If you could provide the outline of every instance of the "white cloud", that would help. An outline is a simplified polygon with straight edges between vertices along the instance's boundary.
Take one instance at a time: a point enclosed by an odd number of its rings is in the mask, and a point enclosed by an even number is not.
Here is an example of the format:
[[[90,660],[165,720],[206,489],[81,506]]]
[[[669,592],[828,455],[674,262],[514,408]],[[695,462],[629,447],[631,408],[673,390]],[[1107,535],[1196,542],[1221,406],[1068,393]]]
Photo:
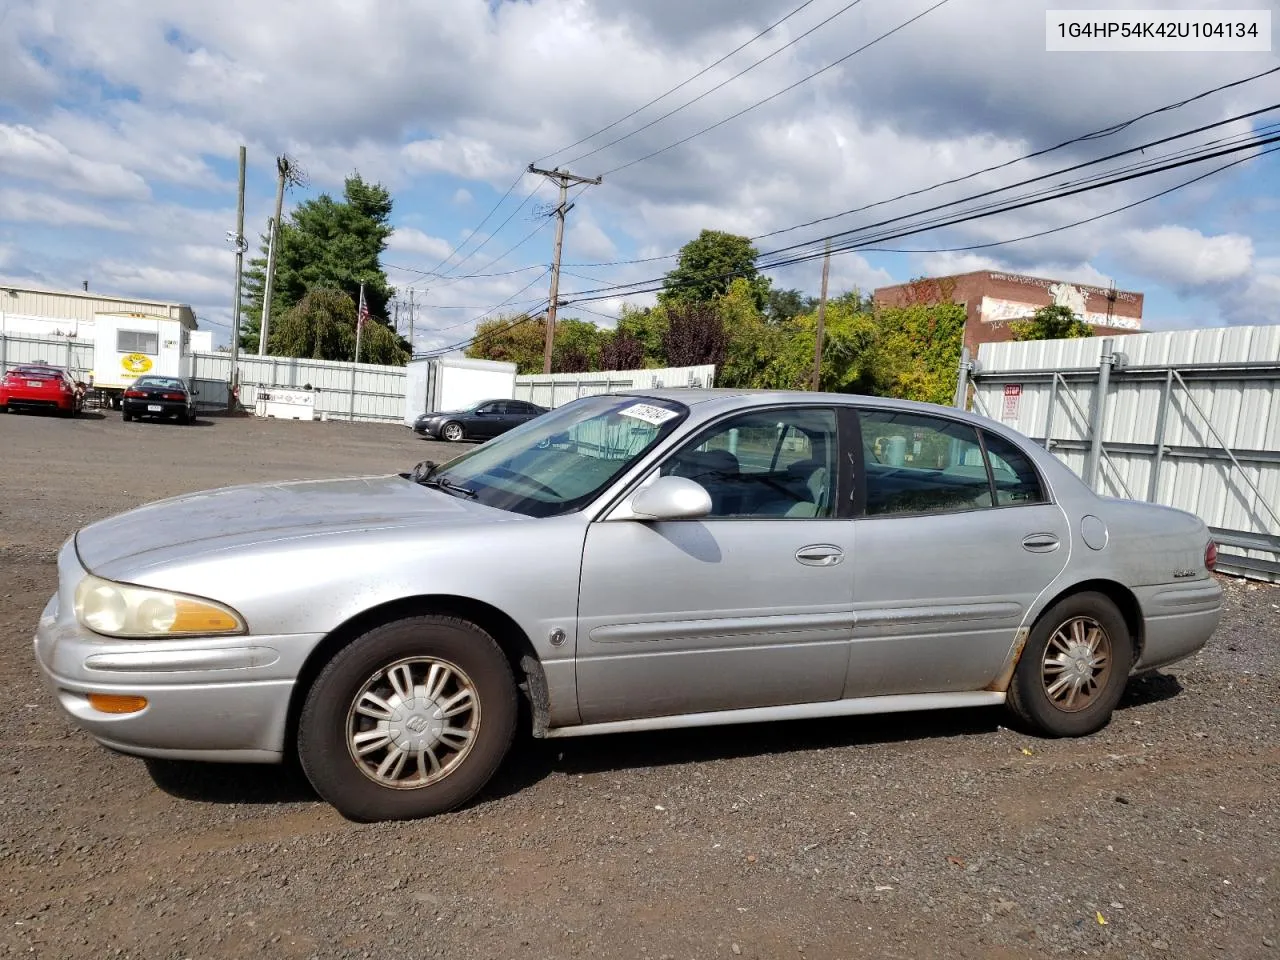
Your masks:
[[[439,260],[447,256],[452,248],[448,241],[429,235],[417,228],[399,225],[388,241],[388,251],[406,258],[423,257]]]
[[[1205,235],[1198,230],[1176,225],[1165,225],[1153,229],[1128,231],[1120,237],[1116,250],[1134,270],[1183,290],[1235,281],[1249,274],[1253,261],[1253,247],[1251,238],[1237,234]]]
[[[116,231],[130,229],[130,223],[110,216],[95,208],[67,201],[55,196],[10,188],[0,189],[0,221],[10,221],[57,226],[76,226],[93,227]]]
[[[468,204],[472,201],[473,197],[470,191],[465,188],[458,188],[453,195],[453,203],[460,205],[464,205]]]
[[[149,196],[147,184],[139,175],[117,164],[96,160],[73,153],[60,141],[48,134],[24,125],[0,124],[0,162],[8,176],[38,180],[60,188],[104,197],[137,199]]]

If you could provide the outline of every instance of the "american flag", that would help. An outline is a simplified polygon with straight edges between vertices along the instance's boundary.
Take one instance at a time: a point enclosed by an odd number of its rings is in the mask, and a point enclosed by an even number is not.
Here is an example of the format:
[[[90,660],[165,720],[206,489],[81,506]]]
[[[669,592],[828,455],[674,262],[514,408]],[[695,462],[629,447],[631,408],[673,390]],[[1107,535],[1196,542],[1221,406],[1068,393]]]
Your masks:
[[[357,326],[360,330],[369,317],[369,312],[365,296],[364,284],[361,284],[360,291],[360,297],[358,311]]]

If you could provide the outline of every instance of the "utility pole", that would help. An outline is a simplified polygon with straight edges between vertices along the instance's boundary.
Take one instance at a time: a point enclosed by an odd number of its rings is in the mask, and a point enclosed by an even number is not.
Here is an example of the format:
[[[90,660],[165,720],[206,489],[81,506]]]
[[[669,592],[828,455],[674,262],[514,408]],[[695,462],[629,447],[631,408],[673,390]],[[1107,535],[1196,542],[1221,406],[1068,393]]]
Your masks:
[[[234,387],[238,381],[238,366],[241,308],[243,257],[246,247],[244,236],[244,212],[246,169],[246,147],[242,144],[239,149],[239,169],[237,219],[236,231],[233,240],[236,247],[235,285],[233,307],[233,334],[231,342],[231,356],[230,387],[228,393],[228,410],[234,409],[235,403]]]
[[[410,359],[412,359],[414,349],[413,344],[415,312],[414,299],[415,291],[411,286],[410,291],[408,341],[410,345]]]
[[[831,243],[829,238],[825,246],[819,305],[817,312],[815,354],[814,365],[812,373],[811,389],[817,391],[820,387],[820,379],[824,342],[824,331],[831,250]]]
[[[603,177],[587,178],[556,169],[550,171],[537,168],[531,163],[528,168],[528,172],[544,176],[559,182],[559,201],[554,213],[557,218],[557,225],[549,295],[544,353],[544,374],[551,374],[551,369],[555,324],[558,301],[558,289],[565,217],[572,205],[567,203],[567,191],[570,184],[599,185]]]
[[[283,197],[287,186],[302,186],[305,181],[305,175],[287,155],[279,155],[276,159],[278,174],[277,188],[274,217],[269,221],[268,259],[263,292],[263,303],[260,330],[259,354],[266,355],[269,338],[269,326],[274,283],[275,260],[280,237]]]

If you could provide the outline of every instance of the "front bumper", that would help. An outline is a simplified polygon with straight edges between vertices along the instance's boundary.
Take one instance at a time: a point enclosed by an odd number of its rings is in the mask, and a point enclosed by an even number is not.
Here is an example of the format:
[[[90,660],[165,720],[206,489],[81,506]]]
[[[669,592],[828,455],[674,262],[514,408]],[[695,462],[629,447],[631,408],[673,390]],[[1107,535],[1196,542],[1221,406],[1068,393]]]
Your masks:
[[[439,439],[439,430],[442,425],[442,422],[429,421],[415,423],[413,430],[420,435],[428,438]]]
[[[34,640],[35,659],[62,712],[99,742],[124,753],[160,758],[240,762],[279,762],[283,756],[291,695],[303,663],[322,637],[318,635],[251,636],[135,641],[101,637],[79,625],[69,604],[77,582],[86,574],[76,558],[72,541],[59,554],[59,593],[50,599],[41,616]],[[135,713],[113,714],[97,711],[88,700],[89,693],[145,696],[148,705]]]

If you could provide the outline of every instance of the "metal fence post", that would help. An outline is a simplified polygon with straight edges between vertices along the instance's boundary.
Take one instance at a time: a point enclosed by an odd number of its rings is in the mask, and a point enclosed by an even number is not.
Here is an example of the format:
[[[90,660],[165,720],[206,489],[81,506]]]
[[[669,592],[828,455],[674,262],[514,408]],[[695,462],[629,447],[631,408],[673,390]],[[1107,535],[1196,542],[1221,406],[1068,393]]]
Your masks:
[[[1106,338],[1102,341],[1097,386],[1090,425],[1090,446],[1085,466],[1084,480],[1091,489],[1096,489],[1096,484],[1102,448],[1102,442],[1110,371],[1113,358],[1113,338]]]
[[[7,359],[7,346],[8,338],[4,333],[0,332],[0,375],[6,373],[8,368]]]
[[[953,406],[963,410],[967,408],[969,376],[970,372],[970,352],[968,347],[963,347],[957,375],[957,384]]]
[[[1060,375],[1056,370],[1050,382],[1045,421],[1044,436],[1044,448],[1047,452],[1052,449],[1052,432],[1057,396],[1057,392]]]
[[[351,379],[349,401],[349,419],[354,423],[356,382],[357,372],[355,364],[353,363],[351,374]]]
[[[1174,371],[1172,367],[1166,371],[1166,377],[1157,414],[1154,443],[1155,449],[1149,480],[1147,500],[1153,503],[1157,502],[1159,487],[1159,480],[1165,449],[1164,443],[1168,410],[1171,403]]]

